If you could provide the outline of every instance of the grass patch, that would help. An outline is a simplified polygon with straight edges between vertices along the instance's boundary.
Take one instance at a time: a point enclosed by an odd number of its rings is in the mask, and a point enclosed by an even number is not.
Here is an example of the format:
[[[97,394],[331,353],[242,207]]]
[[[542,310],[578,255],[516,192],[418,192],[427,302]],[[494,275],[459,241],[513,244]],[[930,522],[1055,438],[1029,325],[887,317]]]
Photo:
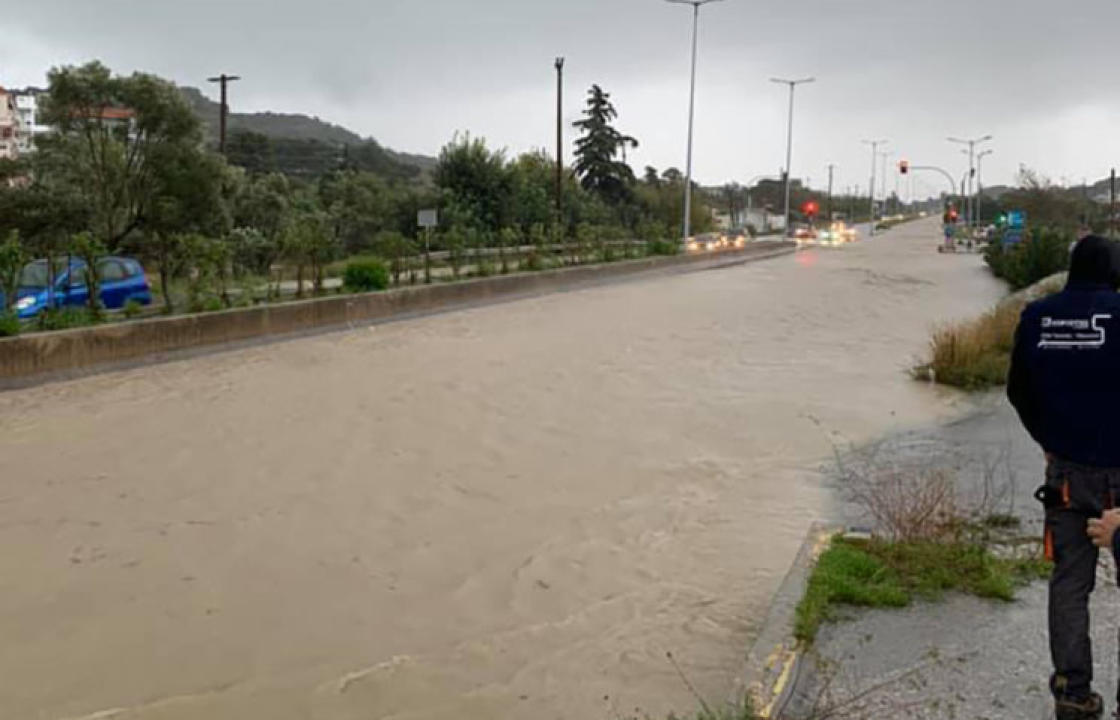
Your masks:
[[[1016,587],[1049,573],[1049,565],[1039,558],[1019,559],[997,557],[982,546],[963,543],[946,543],[930,541],[890,542],[883,541],[857,542],[836,538],[820,558],[810,578],[805,595],[796,610],[795,637],[805,644],[812,643],[822,623],[835,617],[835,605],[846,605],[877,608],[906,607],[917,597],[937,600],[945,591],[957,591],[1004,601],[1013,601]]]
[[[1006,384],[1015,334],[1021,313],[1029,302],[1062,290],[1062,277],[1056,277],[1042,282],[1024,292],[1011,296],[980,317],[973,320],[942,326],[934,330],[930,343],[930,361],[912,368],[911,374],[915,379],[927,380],[971,391],[984,390]]]
[[[1026,300],[1008,299],[977,319],[943,326],[934,330],[930,345],[930,361],[915,368],[912,373],[915,378],[924,379],[932,378],[935,382],[968,390],[981,390],[1005,384],[1010,366],[1010,358],[1019,317],[1026,304]]]

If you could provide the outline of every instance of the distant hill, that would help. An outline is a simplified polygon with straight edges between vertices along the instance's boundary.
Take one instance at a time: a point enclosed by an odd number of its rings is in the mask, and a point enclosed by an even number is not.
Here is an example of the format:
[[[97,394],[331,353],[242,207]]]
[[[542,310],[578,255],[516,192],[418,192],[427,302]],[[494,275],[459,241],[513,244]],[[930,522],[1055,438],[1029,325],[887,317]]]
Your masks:
[[[338,165],[344,157],[359,168],[397,179],[419,178],[434,169],[437,160],[427,156],[397,152],[383,147],[371,138],[364,138],[348,129],[308,115],[266,112],[260,113],[232,113],[228,115],[227,142],[235,142],[235,136],[241,135],[239,144],[262,149],[268,156],[251,163],[255,169],[275,170],[297,176],[315,176]],[[219,104],[203,95],[198,88],[180,87],[181,92],[203,124],[205,134],[210,142],[216,144],[219,133]],[[261,136],[268,142],[261,144]]]

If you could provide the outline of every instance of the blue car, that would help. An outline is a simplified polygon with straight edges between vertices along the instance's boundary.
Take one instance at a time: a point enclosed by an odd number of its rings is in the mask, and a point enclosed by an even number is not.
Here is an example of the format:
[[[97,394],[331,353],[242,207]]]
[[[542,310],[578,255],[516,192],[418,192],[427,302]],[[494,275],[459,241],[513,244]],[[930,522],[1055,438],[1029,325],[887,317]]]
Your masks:
[[[75,258],[70,260],[68,268],[66,261],[56,262],[54,292],[49,289],[49,275],[47,261],[43,259],[34,261],[25,266],[21,273],[15,306],[19,319],[33,318],[48,307],[87,306],[89,293],[86,284],[86,262]],[[138,261],[129,258],[109,256],[99,259],[96,266],[100,283],[100,298],[102,306],[108,309],[120,309],[132,300],[145,306],[152,303],[151,290],[143,269]],[[0,292],[0,302],[4,298]]]

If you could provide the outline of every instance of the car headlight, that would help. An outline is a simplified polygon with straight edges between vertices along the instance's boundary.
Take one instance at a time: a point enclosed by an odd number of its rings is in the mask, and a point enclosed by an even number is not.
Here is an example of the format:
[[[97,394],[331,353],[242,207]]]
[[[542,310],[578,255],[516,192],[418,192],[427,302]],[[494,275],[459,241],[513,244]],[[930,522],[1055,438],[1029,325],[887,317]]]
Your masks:
[[[18,300],[15,307],[19,311],[30,309],[36,304],[36,300],[34,296],[27,296],[19,300]]]

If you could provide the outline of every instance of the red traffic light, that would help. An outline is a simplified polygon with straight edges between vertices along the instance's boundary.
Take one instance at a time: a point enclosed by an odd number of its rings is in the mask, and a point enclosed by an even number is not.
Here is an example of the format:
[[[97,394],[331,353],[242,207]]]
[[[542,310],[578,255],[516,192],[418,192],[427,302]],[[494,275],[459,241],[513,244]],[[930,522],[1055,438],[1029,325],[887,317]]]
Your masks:
[[[908,160],[901,160],[899,164],[899,168],[900,174],[906,175],[909,171],[910,165]]]
[[[816,216],[819,212],[819,204],[815,201],[810,200],[805,202],[802,206],[802,210],[805,215],[812,216]]]

